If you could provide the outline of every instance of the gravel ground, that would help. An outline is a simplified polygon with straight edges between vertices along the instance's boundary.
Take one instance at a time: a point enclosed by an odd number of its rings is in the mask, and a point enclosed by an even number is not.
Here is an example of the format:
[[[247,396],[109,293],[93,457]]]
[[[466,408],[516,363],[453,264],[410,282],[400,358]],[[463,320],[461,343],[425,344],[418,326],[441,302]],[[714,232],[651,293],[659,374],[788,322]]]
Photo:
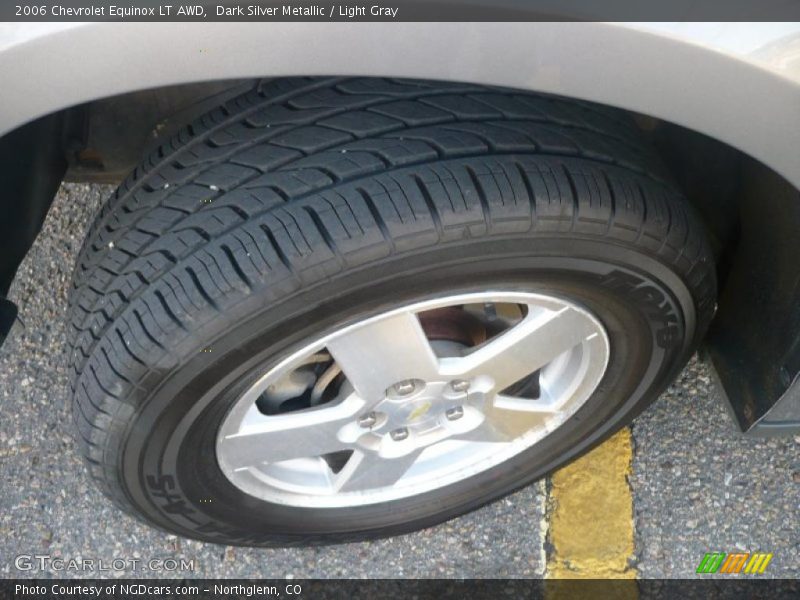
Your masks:
[[[800,574],[800,438],[749,439],[736,432],[710,380],[708,368],[694,359],[664,395],[635,421],[633,429],[635,445],[631,485],[633,490],[638,566],[640,577],[665,578],[696,577],[695,570],[706,552],[762,551],[775,553],[765,575],[796,579]]]
[[[175,572],[174,576],[229,577],[531,577],[542,576],[543,485],[536,485],[472,514],[415,534],[377,542],[308,549],[237,549],[191,541],[156,531],[120,513],[107,502],[88,480],[72,440],[64,354],[64,309],[72,266],[90,217],[111,190],[103,187],[70,184],[62,187],[37,243],[20,270],[10,296],[21,306],[24,328],[0,352],[0,482],[0,577],[64,575],[52,572],[19,572],[13,565],[18,554],[42,554],[72,558],[194,558],[195,572]],[[707,369],[694,360],[671,389],[633,425],[636,449],[631,479],[637,535],[637,566],[642,577],[690,577],[706,551],[761,550],[776,553],[767,574],[796,577],[800,571],[800,461],[800,437],[778,440],[747,440],[735,434],[720,402],[711,393]],[[116,575],[163,576],[164,572],[120,571]]]
[[[540,529],[544,503],[543,487],[538,484],[472,514],[418,533],[383,541],[307,549],[246,549],[199,543],[156,531],[119,512],[97,491],[86,476],[72,436],[64,352],[66,298],[73,262],[91,215],[112,190],[106,187],[68,184],[61,189],[38,240],[22,266],[9,295],[20,307],[25,329],[0,350],[0,405],[3,411],[0,438],[0,576],[17,577],[26,575],[15,569],[14,558],[21,554],[47,554],[69,558],[182,558],[195,560],[195,577],[536,577],[543,572]],[[134,576],[161,576],[165,573],[135,572]],[[175,576],[188,577],[193,573],[175,572]],[[131,575],[131,571],[118,571],[118,576]],[[27,573],[39,576],[64,573]]]

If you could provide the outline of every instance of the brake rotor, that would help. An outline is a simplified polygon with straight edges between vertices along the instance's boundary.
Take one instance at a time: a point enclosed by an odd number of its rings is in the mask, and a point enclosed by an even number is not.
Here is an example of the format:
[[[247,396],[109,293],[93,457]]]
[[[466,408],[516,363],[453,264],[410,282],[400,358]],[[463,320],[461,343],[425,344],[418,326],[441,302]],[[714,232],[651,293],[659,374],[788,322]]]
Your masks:
[[[466,311],[463,307],[444,307],[423,312],[418,315],[419,320],[426,337],[432,342],[450,342],[467,348],[475,346],[486,341],[487,336],[485,325],[476,315]]]

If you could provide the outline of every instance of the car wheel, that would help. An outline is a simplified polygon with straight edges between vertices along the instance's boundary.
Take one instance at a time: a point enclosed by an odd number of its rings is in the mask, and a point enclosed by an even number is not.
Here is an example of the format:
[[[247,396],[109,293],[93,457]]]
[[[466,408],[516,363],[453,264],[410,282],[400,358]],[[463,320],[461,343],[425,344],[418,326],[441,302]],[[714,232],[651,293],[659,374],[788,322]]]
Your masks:
[[[70,302],[73,413],[92,477],[119,506],[162,528],[187,536],[221,543],[261,545],[345,541],[408,532],[462,514],[534,481],[614,433],[661,392],[689,357],[710,321],[715,300],[714,264],[701,224],[626,116],[596,105],[525,93],[466,85],[393,80],[316,78],[271,80],[196,121],[136,169],[99,213],[78,260]]]

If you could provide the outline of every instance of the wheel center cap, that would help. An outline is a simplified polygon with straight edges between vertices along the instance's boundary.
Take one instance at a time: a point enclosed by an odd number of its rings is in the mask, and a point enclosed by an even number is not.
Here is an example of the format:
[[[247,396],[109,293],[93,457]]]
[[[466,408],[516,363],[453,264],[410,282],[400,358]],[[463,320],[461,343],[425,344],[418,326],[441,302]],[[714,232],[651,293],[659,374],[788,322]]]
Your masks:
[[[466,390],[458,392],[452,390],[448,382],[419,382],[414,393],[406,397],[399,397],[389,394],[374,409],[385,414],[388,428],[407,427],[422,431],[432,428],[448,409],[476,400],[476,394],[470,395]]]
[[[404,407],[404,411],[400,412],[407,412],[405,419],[407,423],[412,424],[421,420],[428,414],[433,406],[433,401],[429,399],[422,399],[412,403],[408,407]]]
[[[444,401],[436,384],[429,384],[424,390],[420,390],[416,395],[408,398],[397,398],[387,397],[376,407],[376,411],[383,412],[386,416],[386,427],[390,430],[401,427],[406,427],[418,431],[423,431],[433,427],[438,418],[439,414],[443,409]]]

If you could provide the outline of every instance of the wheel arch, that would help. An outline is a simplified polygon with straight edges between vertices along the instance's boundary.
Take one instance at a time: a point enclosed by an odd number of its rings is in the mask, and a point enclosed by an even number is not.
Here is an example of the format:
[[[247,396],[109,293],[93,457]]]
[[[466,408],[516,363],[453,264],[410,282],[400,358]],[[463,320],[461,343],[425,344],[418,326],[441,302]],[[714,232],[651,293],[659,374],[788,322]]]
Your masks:
[[[549,93],[605,104],[672,122],[719,140],[756,158],[800,188],[800,157],[793,150],[800,140],[800,67],[792,44],[800,32],[800,25],[789,28],[730,23],[721,30],[685,29],[678,24],[647,27],[622,23],[367,23],[349,24],[297,23],[204,23],[187,27],[178,23],[103,23],[26,25],[13,32],[8,26],[0,28],[0,40],[7,36],[11,40],[0,47],[0,71],[5,77],[4,111],[0,115],[0,135],[42,116],[98,99],[134,91],[202,81],[312,75],[390,76],[479,83]],[[747,43],[734,43],[744,26],[750,35]]]

